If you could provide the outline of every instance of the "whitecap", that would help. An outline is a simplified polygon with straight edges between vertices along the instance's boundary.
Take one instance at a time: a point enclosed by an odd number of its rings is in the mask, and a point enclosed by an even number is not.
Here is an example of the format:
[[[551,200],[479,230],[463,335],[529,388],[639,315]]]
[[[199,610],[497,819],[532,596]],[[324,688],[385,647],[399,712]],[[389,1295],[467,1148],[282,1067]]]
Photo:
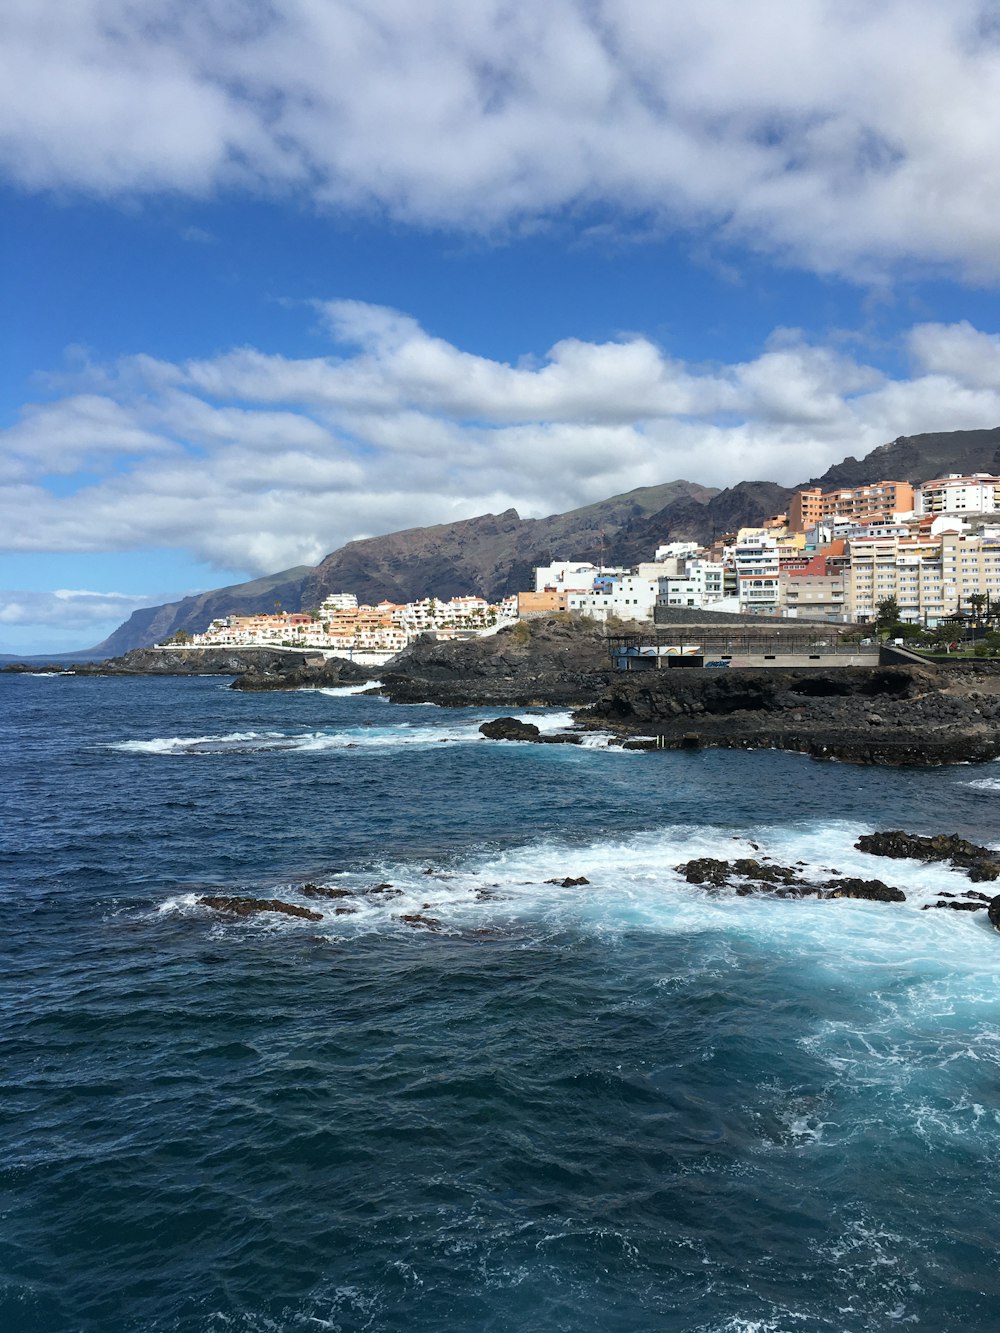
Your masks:
[[[311,692],[333,697],[346,697],[364,694],[368,691],[380,688],[382,684],[378,679],[346,686],[332,687],[303,687],[302,692]]]

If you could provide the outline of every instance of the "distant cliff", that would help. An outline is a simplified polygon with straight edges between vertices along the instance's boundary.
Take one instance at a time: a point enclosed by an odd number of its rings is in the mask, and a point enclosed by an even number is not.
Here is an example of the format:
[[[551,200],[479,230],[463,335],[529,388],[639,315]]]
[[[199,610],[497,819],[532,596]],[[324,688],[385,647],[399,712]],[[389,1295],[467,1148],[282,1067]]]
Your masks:
[[[444,598],[474,592],[493,600],[533,585],[533,566],[562,558],[600,558],[602,547],[608,561],[626,558],[626,550],[647,554],[646,537],[637,542],[626,535],[678,501],[700,508],[717,496],[714,489],[682,480],[636,490],[563,514],[536,520],[522,520],[515,510],[351,542],[326,557],[316,568],[304,567],[139,611],[91,652],[98,656],[113,656],[162,641],[179,630],[199,633],[218,615],[274,611],[277,601],[285,611],[315,608],[330,592],[353,591],[361,601],[409,601],[432,595]],[[653,545],[665,539],[666,529],[651,527],[659,533]]]
[[[249,614],[274,612],[279,603],[283,610],[299,610],[301,603],[302,589],[306,579],[313,571],[311,566],[302,566],[248,582],[189,596],[178,601],[137,611],[106,639],[91,649],[89,655],[103,658],[119,656],[136,648],[147,647],[162,641],[179,630],[198,632],[206,628],[213,619],[226,614]]]
[[[794,490],[766,481],[743,481],[722,491],[681,480],[636,490],[562,514],[535,520],[523,520],[514,509],[434,526],[414,528],[348,543],[330,554],[317,567],[303,567],[136,612],[90,654],[109,657],[162,641],[177,631],[200,632],[219,615],[273,611],[278,603],[288,611],[315,608],[329,592],[354,591],[362,601],[408,601],[431,595],[444,597],[473,592],[494,600],[532,585],[534,566],[558,559],[605,559],[607,563],[628,564],[651,558],[656,546],[667,540],[712,541],[715,537],[784,510]],[[1000,427],[989,430],[961,431],[901,437],[870,452],[860,460],[851,457],[799,485],[856,485],[883,479],[923,481],[946,472],[1000,471]]]
[[[802,484],[833,488],[839,486],[857,486],[885,479],[915,482],[923,482],[948,473],[989,472],[1000,473],[1000,427],[991,429],[932,433],[900,437],[875,449],[860,460],[850,457],[831,467],[822,476]]]

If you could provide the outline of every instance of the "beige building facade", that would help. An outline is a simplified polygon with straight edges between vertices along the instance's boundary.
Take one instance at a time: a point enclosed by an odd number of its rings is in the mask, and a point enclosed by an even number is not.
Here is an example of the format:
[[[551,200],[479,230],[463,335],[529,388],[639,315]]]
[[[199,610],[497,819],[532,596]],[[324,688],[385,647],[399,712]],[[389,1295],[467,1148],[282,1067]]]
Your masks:
[[[955,533],[945,533],[938,537],[925,540],[896,538],[849,542],[850,566],[846,572],[848,616],[857,621],[874,621],[879,603],[890,597],[896,598],[903,622],[933,624],[961,609],[967,609],[972,595],[986,595],[991,602],[1000,600],[1000,537],[965,537]]]

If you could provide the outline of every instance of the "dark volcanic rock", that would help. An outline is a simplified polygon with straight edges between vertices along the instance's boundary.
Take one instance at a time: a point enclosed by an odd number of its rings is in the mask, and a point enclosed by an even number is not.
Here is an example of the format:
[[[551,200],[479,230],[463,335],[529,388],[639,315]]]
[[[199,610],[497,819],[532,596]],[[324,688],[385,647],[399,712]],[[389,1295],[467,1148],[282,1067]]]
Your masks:
[[[280,672],[302,668],[313,654],[302,652],[283,652],[263,647],[229,648],[196,648],[173,647],[160,649],[141,649],[129,652],[121,657],[90,663],[77,663],[72,668],[74,675],[203,675],[210,674],[238,675],[245,672]]]
[[[489,739],[502,740],[537,740],[540,735],[540,730],[536,725],[524,722],[512,717],[502,717],[482,724],[479,729],[480,733]]]
[[[583,705],[596,696],[613,677],[604,632],[588,622],[553,617],[521,622],[494,635],[469,640],[438,642],[424,635],[381,670],[382,692],[395,702],[409,703],[426,702],[454,706],[482,706]]]
[[[857,849],[870,854],[899,859],[914,859],[926,862],[948,862],[957,868],[965,869],[974,882],[992,881],[1000,875],[1000,864],[994,851],[965,840],[956,834],[927,836],[910,834],[899,829],[861,836],[856,844]]]
[[[317,661],[304,660],[297,654],[287,654],[268,665],[256,667],[252,664],[230,687],[235,690],[258,691],[329,687],[360,684],[375,679],[377,672],[345,658],[331,657]]]
[[[554,885],[565,888],[587,885],[591,882],[584,876],[575,877],[567,877],[562,879],[554,878],[544,881],[548,884]]]
[[[715,887],[729,886],[734,876],[747,881],[753,881],[760,887],[798,888],[810,892],[815,891],[814,887],[800,877],[793,869],[776,864],[765,864],[753,858],[738,858],[731,862],[705,856],[674,867],[689,883],[709,885]]]
[[[729,885],[732,869],[728,861],[705,857],[693,859],[674,868],[683,875],[687,882],[699,885],[706,884],[716,887]]]
[[[198,899],[198,903],[220,912],[243,917],[253,916],[260,913],[273,912],[314,921],[322,920],[322,914],[300,906],[275,899],[257,899],[235,896],[204,896]]]
[[[433,930],[438,930],[441,926],[440,920],[426,916],[421,913],[402,914],[398,919],[407,925],[414,928],[421,928]]]
[[[308,883],[302,887],[301,893],[305,896],[311,898],[339,899],[354,896],[350,890],[336,887],[324,886]]]
[[[965,696],[946,671],[894,667],[869,667],[740,669],[727,671],[645,671],[617,673],[591,706],[575,714],[578,726],[611,729],[624,738],[624,747],[663,750],[686,748],[696,735],[698,747],[773,748],[804,753],[816,758],[869,764],[920,765],[986,761],[1000,756],[1000,691]]]
[[[902,890],[889,886],[878,880],[867,881],[856,878],[845,878],[837,881],[829,881],[825,887],[829,890],[827,896],[832,899],[845,898],[884,902],[906,902],[906,895]]]
[[[945,908],[960,911],[979,911],[988,910],[987,905],[983,903],[963,901],[940,900],[932,904],[925,904],[921,910],[928,910],[932,908]]]
[[[0,665],[0,673],[43,675],[54,675],[61,674],[68,669],[66,666],[50,662],[43,664],[38,664],[18,662]]]
[[[820,886],[802,878],[794,868],[771,863],[767,864],[752,858],[737,858],[731,862],[708,857],[698,858],[675,867],[688,882],[715,888],[731,887],[742,897],[760,891],[781,897],[824,896],[831,898],[857,898],[891,902],[906,901],[904,893],[877,880],[868,881],[852,878],[833,879]]]
[[[1000,894],[991,900],[988,906],[988,919],[995,929],[1000,930]]]

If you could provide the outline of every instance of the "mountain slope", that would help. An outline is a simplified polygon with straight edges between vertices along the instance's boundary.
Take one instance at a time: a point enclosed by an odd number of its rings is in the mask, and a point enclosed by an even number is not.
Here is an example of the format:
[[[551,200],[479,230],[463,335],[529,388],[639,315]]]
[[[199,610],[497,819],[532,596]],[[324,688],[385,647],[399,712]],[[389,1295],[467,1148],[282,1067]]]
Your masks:
[[[118,656],[134,648],[151,646],[181,629],[194,632],[204,629],[214,618],[227,614],[250,614],[274,611],[277,603],[287,610],[299,609],[303,583],[313,571],[311,566],[302,566],[244,583],[189,596],[174,602],[138,610],[106,639],[86,654],[104,657]]]
[[[533,585],[533,566],[557,558],[600,557],[603,539],[607,559],[613,559],[615,534],[679,500],[698,506],[713,499],[716,490],[681,480],[636,490],[562,514],[536,520],[522,520],[515,510],[350,542],[328,556],[316,568],[304,567],[138,611],[90,653],[107,657],[162,641],[179,630],[199,633],[217,616],[272,611],[277,600],[286,611],[314,608],[331,592],[352,591],[363,601],[407,601],[430,595],[445,597],[476,591],[492,600]]]
[[[821,476],[801,485],[828,488],[860,485],[883,480],[922,482],[951,472],[960,473],[979,471],[997,474],[1000,469],[1000,427],[991,429],[928,433],[908,437],[902,436],[873,450],[860,461],[851,456],[830,468]]]
[[[525,521],[513,510],[350,542],[329,555],[320,563],[139,611],[90,653],[108,656],[156,643],[181,629],[196,633],[221,614],[271,611],[278,600],[287,611],[316,607],[329,592],[352,590],[363,601],[406,601],[433,594],[442,597],[475,592],[493,599],[532,586],[534,566],[556,559],[589,559],[624,565],[651,558],[656,546],[667,540],[695,540],[701,543],[784,510],[794,490],[806,486],[856,485],[886,479],[924,481],[946,472],[1000,471],[1000,429],[930,433],[895,439],[859,459],[850,456],[821,475],[789,489],[768,481],[742,481],[722,492],[683,480],[639,489],[565,513]]]

